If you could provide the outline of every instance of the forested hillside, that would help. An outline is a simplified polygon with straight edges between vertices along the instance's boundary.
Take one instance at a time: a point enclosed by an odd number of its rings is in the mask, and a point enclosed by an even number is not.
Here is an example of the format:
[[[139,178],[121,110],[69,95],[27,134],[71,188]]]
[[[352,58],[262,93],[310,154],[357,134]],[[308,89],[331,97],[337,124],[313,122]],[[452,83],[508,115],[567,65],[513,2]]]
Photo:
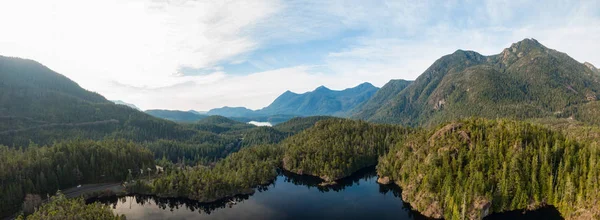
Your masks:
[[[192,199],[202,202],[211,202],[236,195],[241,194],[248,194],[252,193],[255,187],[270,183],[277,175],[276,167],[280,167],[282,150],[279,146],[271,145],[263,145],[250,148],[245,148],[216,163],[215,167],[197,166],[185,170],[166,167],[167,173],[147,184],[141,183],[134,186],[129,191],[147,194],[154,194],[161,197],[180,197]]]
[[[361,115],[370,115],[374,114],[377,109],[386,104],[412,83],[414,81],[400,80],[391,80],[381,88],[369,99],[351,110],[349,116],[357,117],[361,117]]]
[[[275,125],[274,127],[279,130],[285,132],[297,133],[313,126],[317,122],[323,120],[329,119],[333,119],[336,117],[326,116],[311,116],[309,117],[297,117],[290,119],[290,120],[280,124]]]
[[[416,126],[420,125],[433,126],[441,122],[472,116],[491,118],[505,117],[517,119],[523,119],[558,115],[570,107],[597,100],[600,94],[600,75],[594,71],[563,53],[548,48],[533,39],[526,39],[506,48],[500,55],[484,56],[476,52],[459,50],[452,54],[440,58],[409,86],[374,110],[367,110],[357,113],[355,117],[376,122],[393,123]]]
[[[0,217],[16,212],[20,209],[26,194],[34,194],[39,195],[54,194],[57,190],[76,186],[80,184],[104,182],[124,181],[128,178],[132,178],[140,174],[140,170],[145,169],[154,170],[154,157],[148,149],[128,141],[121,140],[111,141],[72,141],[56,144],[52,146],[30,146],[25,149],[16,149],[0,145],[0,193]]]
[[[298,116],[294,115],[286,114],[279,114],[277,115],[266,115],[262,116],[244,117],[228,117],[231,119],[238,121],[247,123],[252,121],[261,122],[268,122],[272,125],[276,125],[287,121]]]
[[[588,124],[600,125],[600,101],[591,101],[586,103],[569,107],[564,111],[560,113],[561,117],[575,119],[581,122],[584,122]]]
[[[34,61],[16,58],[0,57],[0,75],[3,79],[0,83],[0,133],[0,143],[9,146],[27,146],[31,140],[38,144],[49,144],[60,140],[81,138],[100,139],[108,136],[121,137],[138,141],[150,141],[160,139],[173,139],[184,140],[193,137],[196,131],[165,120],[160,120],[126,106],[114,104],[98,94],[87,91],[69,79]]]
[[[215,133],[219,133],[232,132],[244,130],[256,127],[256,126],[241,122],[237,121],[222,116],[218,116],[210,116],[202,119],[195,123],[190,125],[195,129],[203,131],[207,131]]]
[[[442,125],[430,130],[422,130],[405,138],[403,142],[396,145],[379,162],[377,169],[379,176],[388,179],[403,187],[402,197],[421,213],[427,216],[450,219],[460,219],[464,218],[477,219],[489,213],[523,209],[533,209],[545,205],[555,205],[564,217],[580,216],[582,219],[600,217],[599,203],[600,177],[600,150],[597,141],[583,138],[578,141],[544,127],[516,121],[502,120],[469,119]]]
[[[201,115],[188,111],[168,110],[153,109],[144,111],[146,113],[155,117],[169,120],[179,122],[194,122],[207,117],[209,116],[205,115]]]
[[[281,145],[285,150],[283,161],[283,168],[298,174],[306,174],[316,176],[330,182],[347,176],[362,168],[377,165],[377,158],[387,152],[389,147],[404,138],[404,136],[409,130],[398,126],[386,125],[375,125],[360,121],[355,121],[344,119],[328,119],[330,120],[319,121],[315,126],[285,140]]]

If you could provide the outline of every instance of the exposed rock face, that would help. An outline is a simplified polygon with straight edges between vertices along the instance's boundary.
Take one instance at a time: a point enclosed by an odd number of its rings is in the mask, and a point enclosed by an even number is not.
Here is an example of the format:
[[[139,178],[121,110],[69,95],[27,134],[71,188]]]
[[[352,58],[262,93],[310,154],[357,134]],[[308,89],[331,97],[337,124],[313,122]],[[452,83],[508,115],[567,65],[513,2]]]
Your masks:
[[[442,109],[443,105],[447,103],[446,102],[445,99],[443,99],[439,100],[434,106],[433,109],[436,110]]]
[[[491,208],[492,203],[490,200],[483,197],[481,197],[474,201],[472,208],[469,214],[469,219],[482,219],[490,214],[491,214],[490,208]]]
[[[439,219],[443,219],[443,210],[439,202],[435,199],[435,195],[429,192],[409,192],[403,188],[402,195],[402,200],[408,202],[412,205],[414,209],[419,211],[423,215],[432,218]],[[407,187],[412,189],[414,187]]]
[[[377,182],[381,184],[386,185],[390,184],[390,182],[391,182],[389,177],[379,177],[377,180]]]
[[[588,62],[586,62],[583,64],[591,70],[595,72],[599,72],[599,71],[595,66]]]

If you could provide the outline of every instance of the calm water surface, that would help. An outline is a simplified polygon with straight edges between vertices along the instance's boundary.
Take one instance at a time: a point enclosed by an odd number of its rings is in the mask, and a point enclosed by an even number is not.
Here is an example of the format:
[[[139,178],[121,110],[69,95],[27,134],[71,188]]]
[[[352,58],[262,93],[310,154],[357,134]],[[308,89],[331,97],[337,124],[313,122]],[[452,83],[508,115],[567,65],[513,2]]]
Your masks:
[[[427,219],[411,210],[409,205],[401,201],[399,188],[395,186],[387,186],[381,185],[376,182],[377,177],[374,168],[368,168],[360,171],[351,177],[341,180],[336,186],[324,187],[317,186],[321,181],[317,178],[282,172],[276,179],[273,184],[259,188],[254,195],[231,198],[220,202],[205,204],[183,199],[164,199],[148,196],[133,196],[105,198],[96,201],[111,205],[115,213],[125,214],[128,219],[271,219]],[[537,211],[525,213],[515,212],[490,216],[489,219],[560,219],[558,212],[552,208],[548,208]]]

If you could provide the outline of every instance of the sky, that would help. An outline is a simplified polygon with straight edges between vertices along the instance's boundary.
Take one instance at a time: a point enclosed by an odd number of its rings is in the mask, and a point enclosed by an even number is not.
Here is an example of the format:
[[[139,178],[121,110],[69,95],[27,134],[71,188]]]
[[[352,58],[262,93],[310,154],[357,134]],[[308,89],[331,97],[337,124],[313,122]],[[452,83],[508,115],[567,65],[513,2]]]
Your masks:
[[[534,38],[546,46],[566,53],[581,62],[586,61],[600,67],[600,0],[580,1],[549,0],[545,1],[474,0],[422,1],[305,0],[66,0],[0,0],[0,55],[33,59],[72,79],[85,89],[99,93],[111,100],[122,100],[144,109],[207,110],[224,106],[243,106],[254,110],[265,107],[286,90],[301,93],[313,90],[321,85],[338,90],[355,86],[365,81],[379,87],[392,79],[414,80],[437,59],[458,49],[473,50],[485,55],[497,54],[512,43],[528,38]]]

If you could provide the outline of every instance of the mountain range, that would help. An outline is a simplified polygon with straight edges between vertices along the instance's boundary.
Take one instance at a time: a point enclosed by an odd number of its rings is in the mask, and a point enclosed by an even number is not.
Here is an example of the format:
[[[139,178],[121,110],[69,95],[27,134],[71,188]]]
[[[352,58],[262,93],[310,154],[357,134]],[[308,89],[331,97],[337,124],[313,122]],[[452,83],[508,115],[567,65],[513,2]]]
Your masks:
[[[323,115],[340,116],[347,116],[350,111],[370,99],[378,90],[378,88],[369,83],[364,83],[355,87],[337,91],[326,88],[328,87],[321,86],[310,92],[299,94],[287,91],[274,100],[269,106],[257,111],[262,114],[268,115],[283,114],[289,114],[303,116]]]
[[[395,87],[398,94],[388,96],[376,104],[353,113],[352,117],[369,121],[410,125],[434,125],[440,122],[471,116],[494,118],[503,117],[519,119],[555,116],[564,116],[564,112],[575,106],[596,101],[600,94],[600,75],[593,65],[580,63],[566,54],[546,47],[534,39],[525,39],[512,45],[496,55],[485,56],[473,51],[458,50],[437,60],[409,86],[400,85]]]
[[[151,110],[145,112],[156,117],[177,121],[197,121],[209,115],[219,115],[245,122],[251,121],[273,120],[279,123],[297,116],[327,115],[353,118],[382,123],[390,123],[414,126],[433,125],[450,120],[472,116],[495,118],[501,117],[518,119],[552,117],[595,118],[593,109],[600,95],[600,71],[590,63],[580,63],[566,54],[546,47],[534,39],[525,39],[513,44],[497,55],[485,56],[473,51],[458,50],[437,60],[414,81],[400,80],[391,80],[380,89],[368,83],[361,84],[353,88],[337,91],[321,86],[312,91],[300,94],[287,91],[274,100],[269,106],[255,111],[242,107],[225,107],[211,110],[205,113],[192,111]],[[46,123],[88,123],[111,119],[124,123],[130,114],[139,115],[138,111],[133,112],[127,109],[137,109],[134,105],[118,101],[109,101],[98,94],[85,90],[69,79],[34,61],[0,56],[0,67],[4,78],[0,85],[3,95],[0,111],[3,120],[11,119],[6,128],[26,129]],[[64,105],[73,106],[64,110]],[[122,108],[123,104],[132,108]]]
[[[596,116],[593,110],[600,93],[600,70],[590,63],[580,63],[566,54],[546,47],[534,39],[525,39],[514,44],[495,55],[485,56],[473,51],[458,50],[437,60],[414,81],[400,80],[391,80],[380,89],[368,83],[361,84],[353,88],[337,91],[321,86],[312,91],[301,94],[287,91],[278,97],[267,107],[257,110],[253,110],[242,107],[226,107],[209,110],[206,115],[219,115],[246,122],[265,120],[272,116],[277,116],[276,124],[297,116],[307,116],[322,115],[345,117],[383,123],[390,123],[414,126],[433,125],[446,121],[472,116],[492,118],[511,118],[518,119],[552,117],[570,117],[590,119]],[[185,112],[172,112],[171,114],[183,114],[178,117],[164,117],[164,114],[152,114],[155,116],[178,121],[189,119],[197,120],[197,117],[187,117]]]
[[[275,115],[285,115],[308,116],[324,115],[333,116],[347,116],[352,110],[361,105],[372,97],[378,90],[378,88],[369,83],[363,83],[355,87],[346,89],[340,91],[332,90],[324,86],[321,86],[312,91],[300,94],[292,92],[288,90],[278,97],[267,107],[255,111],[242,107],[225,107],[210,110],[207,114],[212,115],[219,115],[227,117],[251,117]]]
[[[347,116],[355,109],[365,104],[379,89],[369,83],[363,83],[355,87],[346,89],[340,91],[332,90],[324,86],[321,86],[312,91],[300,94],[295,93],[288,90],[278,97],[268,106],[262,109],[257,110],[253,110],[243,107],[226,107],[212,109],[205,114],[208,115],[218,115],[235,119],[239,121],[261,121],[268,120],[272,123],[279,123],[297,116],[338,116],[342,117]],[[178,121],[198,120],[197,117],[191,117],[185,112],[173,110],[153,110],[146,112],[154,116],[166,119]],[[379,95],[385,96],[386,92]],[[401,81],[405,83],[409,83],[409,81]]]

